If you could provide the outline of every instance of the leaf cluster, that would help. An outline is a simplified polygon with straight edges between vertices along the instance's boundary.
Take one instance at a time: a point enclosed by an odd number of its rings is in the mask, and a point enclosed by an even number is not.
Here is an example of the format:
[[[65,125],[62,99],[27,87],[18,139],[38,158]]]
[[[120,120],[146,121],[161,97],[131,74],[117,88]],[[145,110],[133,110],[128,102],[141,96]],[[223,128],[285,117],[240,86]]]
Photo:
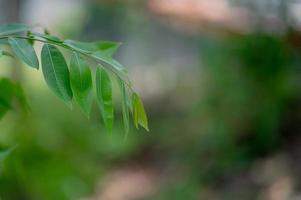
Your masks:
[[[48,30],[43,33],[33,32],[31,27],[24,24],[13,23],[15,24],[8,24],[0,25],[0,45],[5,45],[9,46],[11,51],[7,51],[0,47],[0,57],[5,56],[16,57],[28,66],[39,71],[41,65],[43,76],[48,86],[53,93],[71,108],[73,99],[77,103],[85,114],[89,117],[91,111],[93,100],[93,89],[95,88],[97,103],[106,128],[108,132],[112,132],[114,119],[114,115],[112,79],[116,79],[119,84],[122,98],[122,115],[126,134],[129,130],[130,114],[132,114],[135,127],[138,129],[139,125],[148,130],[148,122],[144,107],[140,97],[133,89],[126,70],[124,66],[112,57],[120,46],[120,43],[108,41],[88,42],[81,42],[69,39],[63,40],[55,36],[49,35]],[[10,102],[14,95],[12,91],[18,91],[8,79],[2,79],[0,82],[0,117],[6,113],[11,107]],[[35,42],[44,43],[41,52],[40,63],[34,47]],[[65,56],[61,53],[60,48],[67,49],[71,54],[71,60],[67,62]],[[24,99],[24,95],[18,94],[19,98]]]

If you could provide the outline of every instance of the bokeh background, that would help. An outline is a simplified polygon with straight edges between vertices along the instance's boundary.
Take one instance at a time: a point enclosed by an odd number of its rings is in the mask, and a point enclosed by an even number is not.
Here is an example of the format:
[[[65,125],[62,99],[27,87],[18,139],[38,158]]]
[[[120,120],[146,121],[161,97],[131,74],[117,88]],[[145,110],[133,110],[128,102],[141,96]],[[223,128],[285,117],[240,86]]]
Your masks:
[[[15,110],[0,121],[0,143],[3,147],[17,145],[16,149],[0,166],[0,200],[172,200],[301,200],[301,20],[301,0],[295,0],[15,0],[0,0],[0,23],[19,22],[47,27],[53,35],[85,41],[106,40],[120,41],[124,43],[115,57],[127,67],[135,89],[139,92],[144,100],[150,123],[150,134],[133,128],[125,141],[121,119],[118,94],[114,95],[117,107],[115,127],[112,135],[106,134],[95,104],[90,121],[76,107],[71,111],[51,93],[42,79],[41,71],[34,71],[8,58],[1,59],[0,75],[20,80],[25,88],[31,107],[31,113],[27,116]]]

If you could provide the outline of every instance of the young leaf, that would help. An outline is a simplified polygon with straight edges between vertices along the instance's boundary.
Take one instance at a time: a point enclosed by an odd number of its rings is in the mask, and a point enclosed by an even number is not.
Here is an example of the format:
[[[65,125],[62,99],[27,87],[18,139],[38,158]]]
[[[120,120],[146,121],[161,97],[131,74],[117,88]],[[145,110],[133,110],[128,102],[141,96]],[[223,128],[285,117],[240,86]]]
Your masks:
[[[71,106],[70,100],[71,101],[72,100],[72,96],[73,96],[70,84],[69,71],[65,60],[62,54],[57,47],[54,46],[49,44],[45,44],[42,49],[41,57],[42,63],[42,69],[45,80],[51,90],[61,99],[70,106]]]
[[[137,93],[133,93],[132,99],[133,105],[133,111],[134,123],[137,129],[139,124],[140,125],[142,126],[142,127],[148,131],[149,131],[148,125],[148,121],[143,104],[140,98]]]
[[[39,67],[39,62],[36,54],[34,49],[27,40],[23,39],[15,38],[10,37],[8,40],[9,43],[16,55],[27,64],[32,67],[38,69]]]
[[[101,68],[101,66],[97,68],[96,73],[96,88],[97,100],[104,122],[105,125],[109,133],[113,132],[112,131],[114,115],[113,107],[112,94],[112,85],[109,76],[105,70]]]
[[[30,29],[27,25],[23,24],[15,23],[11,23],[13,24],[6,24],[0,25],[0,36],[5,35],[14,34],[24,32],[29,30]]]
[[[92,81],[91,72],[89,67],[86,63],[78,54],[78,53],[74,52],[70,62],[70,76],[71,86],[75,99],[82,109],[86,114],[89,117],[90,112],[92,104]]]
[[[129,130],[129,110],[128,105],[129,99],[128,101],[129,97],[126,89],[126,86],[124,82],[122,80],[118,79],[119,84],[120,86],[122,97],[122,111],[124,127],[126,135],[128,134]]]

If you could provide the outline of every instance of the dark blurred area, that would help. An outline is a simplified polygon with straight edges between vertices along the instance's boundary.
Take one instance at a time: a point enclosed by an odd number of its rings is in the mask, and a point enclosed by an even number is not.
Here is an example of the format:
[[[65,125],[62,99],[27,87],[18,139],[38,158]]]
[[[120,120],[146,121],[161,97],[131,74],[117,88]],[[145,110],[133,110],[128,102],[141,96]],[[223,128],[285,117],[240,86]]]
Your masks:
[[[13,76],[23,83],[32,109],[31,114],[25,116],[17,112],[10,112],[0,123],[0,143],[3,147],[17,144],[16,150],[0,165],[0,200],[149,200],[184,200],[301,200],[301,16],[301,0],[293,0],[126,0],[0,0],[0,23],[20,21],[32,25],[42,25],[49,28],[50,32],[63,38],[70,38],[84,41],[107,40],[121,41],[123,45],[115,57],[128,68],[133,84],[144,100],[150,123],[150,133],[132,130],[125,141],[120,108],[116,110],[117,117],[113,134],[107,135],[96,110],[88,121],[76,107],[71,111],[52,95],[41,78],[41,72],[33,72],[25,68],[15,68],[10,60],[1,59],[1,76]],[[116,102],[120,101],[118,95],[114,95]]]

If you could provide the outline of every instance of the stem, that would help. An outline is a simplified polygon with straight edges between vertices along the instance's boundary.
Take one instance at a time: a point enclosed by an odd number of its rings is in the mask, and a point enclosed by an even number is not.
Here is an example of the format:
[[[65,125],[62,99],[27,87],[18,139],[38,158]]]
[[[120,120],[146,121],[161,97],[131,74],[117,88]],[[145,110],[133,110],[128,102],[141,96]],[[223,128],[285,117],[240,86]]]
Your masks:
[[[36,36],[32,37],[26,36],[0,36],[0,40],[3,39],[8,39],[9,37],[13,37],[21,39],[27,39],[32,40],[43,43],[50,44],[64,48],[69,50],[75,52],[79,53],[89,58],[94,61],[97,60],[106,63],[106,65],[110,65],[109,63],[88,53],[73,48],[62,43],[57,42],[49,40],[47,40],[39,36],[34,35]],[[134,90],[132,89],[130,81],[129,82],[128,77],[123,77],[121,77],[126,75],[120,75],[118,71],[116,73],[116,69],[114,68],[110,68],[106,67],[107,69],[113,73],[125,83],[132,92],[134,92]],[[97,65],[99,62],[96,61]],[[126,80],[124,80],[124,78],[128,79]],[[39,37],[41,38],[36,38]]]

